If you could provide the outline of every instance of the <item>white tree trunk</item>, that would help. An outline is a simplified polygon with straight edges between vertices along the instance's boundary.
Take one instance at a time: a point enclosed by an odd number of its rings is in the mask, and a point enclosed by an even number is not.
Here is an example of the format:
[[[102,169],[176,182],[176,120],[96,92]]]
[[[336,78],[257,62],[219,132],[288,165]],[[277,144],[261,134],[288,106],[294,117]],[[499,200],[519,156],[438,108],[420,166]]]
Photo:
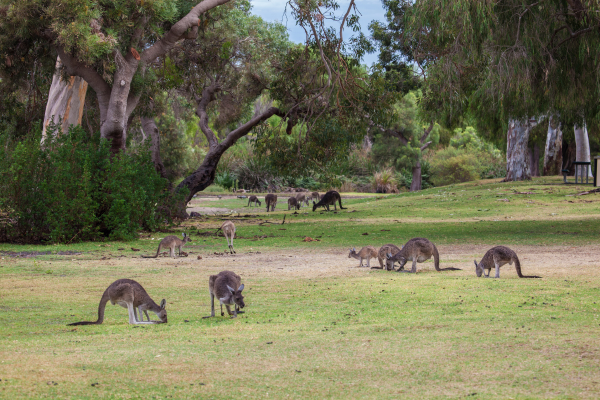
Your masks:
[[[576,161],[581,162],[590,162],[591,160],[589,142],[588,134],[587,129],[585,124],[581,127],[575,124],[574,129],[574,133],[576,145]],[[585,175],[585,171],[581,165],[581,170],[579,171],[579,175]],[[589,176],[592,177],[592,173],[591,166],[589,166],[588,169]]]
[[[42,136],[42,143],[47,135],[46,130],[51,121],[56,125],[62,120],[61,127],[62,133],[67,133],[70,125],[80,125],[82,119],[86,93],[88,85],[86,81],[79,77],[72,76],[65,80],[62,79],[60,71],[62,64],[58,56],[56,64],[56,70],[54,75],[49,93],[44,120]]]
[[[504,181],[514,181],[527,180],[531,179],[530,169],[529,167],[530,161],[528,155],[528,140],[531,129],[538,123],[534,119],[518,120],[510,119],[507,134],[507,175]]]
[[[562,170],[562,134],[561,125],[559,120],[551,116],[549,119],[549,123],[544,155],[544,160],[543,173],[545,176],[554,175],[560,175]]]

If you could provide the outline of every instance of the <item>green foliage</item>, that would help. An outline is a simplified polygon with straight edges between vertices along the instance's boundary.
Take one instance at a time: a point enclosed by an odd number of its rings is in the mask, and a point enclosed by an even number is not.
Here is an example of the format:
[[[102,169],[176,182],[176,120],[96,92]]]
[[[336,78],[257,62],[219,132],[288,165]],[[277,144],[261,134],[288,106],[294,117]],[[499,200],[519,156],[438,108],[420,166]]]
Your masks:
[[[425,189],[430,188],[435,186],[432,179],[431,164],[425,159],[421,161],[421,168],[422,188]],[[400,187],[402,187],[408,190],[411,186],[412,182],[412,171],[406,168],[402,168],[396,175],[396,179]]]
[[[231,190],[234,187],[237,177],[231,173],[227,171],[225,171],[216,174],[214,182],[217,185],[227,190]]]
[[[166,204],[168,196],[164,193],[165,181],[156,173],[148,152],[143,151],[110,157],[109,144],[97,135],[92,138],[79,127],[72,128],[67,135],[55,136],[59,126],[50,126],[47,138],[42,146],[39,135],[33,135],[18,143],[8,143],[5,139],[0,152],[0,172],[9,179],[0,180],[0,210],[6,217],[0,227],[1,240],[24,242],[68,242],[106,238],[121,240],[133,238],[139,229],[155,230],[160,226],[165,217],[156,212],[157,204]]]
[[[476,155],[464,149],[457,149],[451,146],[437,152],[432,160],[433,180],[436,186],[441,186],[450,184],[470,181],[480,179],[479,171],[483,168]]]

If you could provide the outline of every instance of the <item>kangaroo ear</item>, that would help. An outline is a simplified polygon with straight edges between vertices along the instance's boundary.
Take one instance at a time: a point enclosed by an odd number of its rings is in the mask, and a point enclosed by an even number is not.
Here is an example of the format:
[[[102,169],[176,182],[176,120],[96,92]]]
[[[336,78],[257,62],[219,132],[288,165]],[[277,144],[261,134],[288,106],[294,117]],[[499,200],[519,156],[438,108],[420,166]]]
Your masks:
[[[386,255],[387,259],[391,259],[392,258],[392,254],[391,253],[387,253]]]
[[[474,262],[477,269],[478,267],[478,265],[475,259]]]
[[[242,292],[244,288],[244,284],[241,284],[238,289],[239,292]]]
[[[354,247],[353,249],[351,250],[355,252],[356,251]]]
[[[164,309],[166,305],[166,300],[164,299],[163,298],[160,304],[161,309]]]
[[[183,238],[185,239],[186,235],[185,233],[182,233]]]
[[[235,293],[235,290],[228,285],[227,286],[228,290],[232,293],[231,294]]]

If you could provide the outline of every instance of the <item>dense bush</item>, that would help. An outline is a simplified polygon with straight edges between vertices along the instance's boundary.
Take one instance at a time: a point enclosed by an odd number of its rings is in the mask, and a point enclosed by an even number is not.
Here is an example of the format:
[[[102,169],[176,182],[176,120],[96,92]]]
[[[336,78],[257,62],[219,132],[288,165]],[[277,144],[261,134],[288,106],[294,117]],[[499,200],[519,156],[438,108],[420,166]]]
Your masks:
[[[478,159],[477,154],[463,149],[457,149],[451,146],[437,152],[431,162],[433,175],[433,181],[436,186],[441,186],[455,183],[464,182],[480,179],[480,173],[482,166]]]
[[[3,178],[0,182],[0,211],[3,217],[0,226],[0,239],[4,241],[29,242],[69,242],[104,238],[117,239],[131,239],[139,229],[156,229],[166,216],[156,214],[157,207],[163,209],[169,195],[165,192],[166,182],[155,171],[148,150],[111,157],[108,143],[97,135],[92,138],[79,127],[71,129],[68,135],[55,136],[56,129],[50,127],[47,138],[42,146],[39,134],[17,143],[2,142],[0,150],[0,172]]]

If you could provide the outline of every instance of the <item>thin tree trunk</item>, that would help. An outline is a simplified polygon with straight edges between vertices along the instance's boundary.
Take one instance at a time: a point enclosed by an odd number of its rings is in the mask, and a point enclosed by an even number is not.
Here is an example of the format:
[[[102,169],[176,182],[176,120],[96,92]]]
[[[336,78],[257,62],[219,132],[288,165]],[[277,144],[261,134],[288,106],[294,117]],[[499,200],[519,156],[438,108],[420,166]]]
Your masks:
[[[528,151],[527,145],[531,128],[535,125],[535,121],[528,119],[519,121],[510,119],[507,135],[507,177],[503,180],[507,182],[512,181],[530,180],[531,178],[529,166]]]
[[[532,149],[529,149],[529,154],[530,168],[531,176],[540,176],[539,166],[540,156],[541,158],[541,153],[539,144],[535,143],[534,143]]]
[[[545,148],[544,159],[543,173],[545,176],[556,175],[560,175],[562,168],[562,133],[560,121],[556,118],[550,117],[549,122],[547,137]]]
[[[420,160],[418,160],[412,170],[412,180],[410,190],[411,192],[415,191],[418,191],[422,189],[422,171],[421,164]]]
[[[574,125],[574,133],[576,145],[576,161],[581,162],[590,162],[591,160],[589,142],[588,134],[587,129],[585,124],[582,126]],[[588,166],[588,172],[590,177],[592,177],[592,173],[591,166]],[[585,172],[585,170],[581,165],[579,175],[582,175],[582,172]]]
[[[154,118],[150,117],[141,117],[142,127],[142,131],[144,136],[150,136],[151,142],[151,156],[156,170],[163,178],[168,179],[168,174],[164,166],[160,153],[160,136],[159,131],[156,125]]]
[[[563,140],[562,149],[562,156],[563,162],[562,169],[569,170],[569,176],[574,176],[574,167],[573,162],[577,161],[576,160],[576,148],[574,143],[569,143]]]
[[[50,123],[58,124],[61,123],[61,129],[62,133],[68,133],[68,130],[71,125],[80,125],[82,120],[85,100],[88,84],[83,78],[74,76],[68,77],[66,80],[62,79],[61,73],[62,63],[59,56],[57,57],[55,74],[54,74],[47,102],[43,126],[42,139],[43,143],[47,134],[47,128]]]

